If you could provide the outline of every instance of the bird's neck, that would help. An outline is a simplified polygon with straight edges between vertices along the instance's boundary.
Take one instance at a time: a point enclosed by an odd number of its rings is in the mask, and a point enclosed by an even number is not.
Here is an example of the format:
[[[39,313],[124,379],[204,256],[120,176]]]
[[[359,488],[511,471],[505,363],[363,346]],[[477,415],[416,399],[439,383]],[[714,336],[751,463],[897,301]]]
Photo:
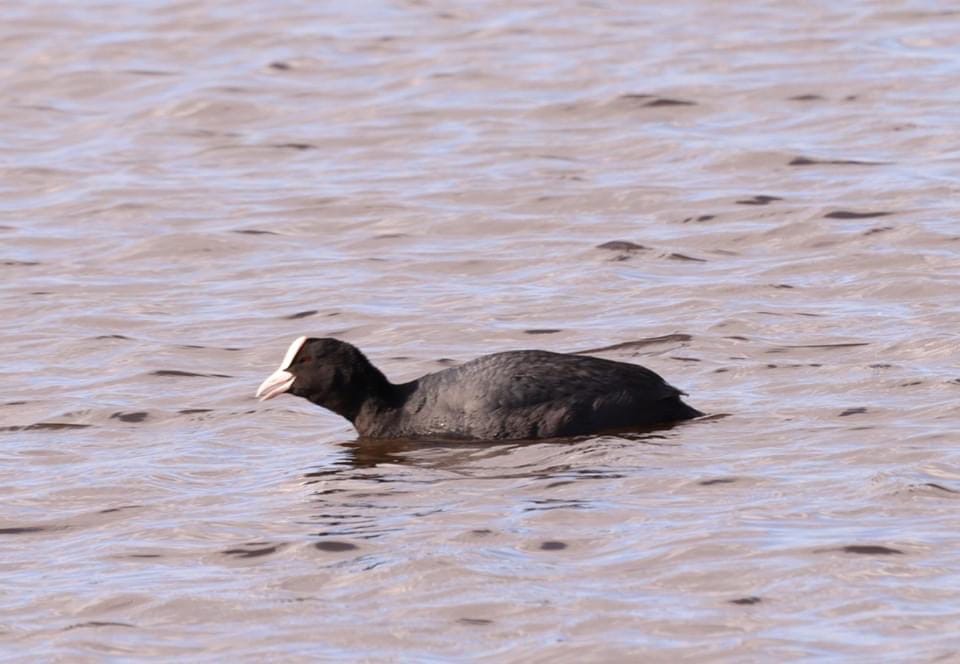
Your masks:
[[[397,387],[390,382],[381,371],[370,362],[365,365],[354,367],[340,374],[338,388],[326,394],[322,400],[309,399],[317,404],[334,412],[348,420],[356,426],[358,420],[364,412],[385,410],[397,401]]]
[[[401,425],[405,416],[404,406],[407,404],[409,396],[415,387],[416,382],[396,385],[386,381],[376,393],[369,393],[367,397],[361,404],[354,417],[350,419],[359,434],[364,437],[382,437],[387,432],[396,432]]]

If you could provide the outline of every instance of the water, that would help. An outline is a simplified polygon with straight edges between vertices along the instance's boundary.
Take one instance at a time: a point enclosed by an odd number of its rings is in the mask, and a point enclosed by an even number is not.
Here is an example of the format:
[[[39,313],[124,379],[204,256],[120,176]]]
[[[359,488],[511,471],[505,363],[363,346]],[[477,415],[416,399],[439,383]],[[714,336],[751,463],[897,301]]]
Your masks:
[[[699,1],[658,4],[361,2],[343,6],[252,1],[219,6],[157,2],[4,4],[0,164],[0,310],[3,326],[0,643],[7,659],[68,661],[119,658],[240,660],[732,661],[811,658],[928,661],[960,657],[960,578],[957,327],[960,323],[957,135],[959,15],[931,2],[755,3],[737,8]],[[338,336],[358,345],[396,381],[489,352],[528,347],[595,354],[650,366],[690,393],[689,403],[714,416],[636,439],[605,437],[561,443],[434,445],[358,443],[348,423],[290,396],[259,405],[252,393],[298,334]]]

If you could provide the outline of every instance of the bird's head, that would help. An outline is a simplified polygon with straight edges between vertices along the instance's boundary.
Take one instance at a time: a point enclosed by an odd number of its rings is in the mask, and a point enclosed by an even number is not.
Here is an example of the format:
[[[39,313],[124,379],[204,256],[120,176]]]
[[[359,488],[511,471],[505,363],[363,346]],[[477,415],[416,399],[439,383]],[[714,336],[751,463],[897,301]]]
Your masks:
[[[264,401],[286,393],[305,398],[316,404],[334,411],[352,420],[360,404],[384,385],[386,380],[358,349],[350,344],[333,338],[309,338],[302,335],[291,343],[278,369],[265,379],[257,389],[256,396]]]

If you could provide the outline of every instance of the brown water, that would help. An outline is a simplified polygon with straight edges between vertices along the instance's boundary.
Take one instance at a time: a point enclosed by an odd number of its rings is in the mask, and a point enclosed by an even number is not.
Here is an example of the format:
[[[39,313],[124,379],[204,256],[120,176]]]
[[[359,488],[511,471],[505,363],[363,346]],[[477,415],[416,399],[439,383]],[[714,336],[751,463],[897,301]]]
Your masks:
[[[960,124],[960,14],[937,2],[576,3],[248,2],[3,3],[0,114],[0,312],[3,316],[0,641],[4,654],[30,661],[122,659],[265,660],[702,661],[821,659],[924,661],[960,659],[960,372],[956,355],[960,316]],[[636,440],[608,436],[579,442],[490,445],[358,444],[348,423],[292,397],[259,404],[252,393],[300,333],[351,340],[398,381],[495,350],[531,347],[595,354],[648,365],[690,393],[690,404],[716,415]]]

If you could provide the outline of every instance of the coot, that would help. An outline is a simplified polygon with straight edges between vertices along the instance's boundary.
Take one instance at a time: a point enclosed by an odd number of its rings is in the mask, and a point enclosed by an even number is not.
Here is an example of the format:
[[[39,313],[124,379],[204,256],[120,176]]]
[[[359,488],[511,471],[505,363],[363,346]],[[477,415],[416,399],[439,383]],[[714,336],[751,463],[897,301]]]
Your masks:
[[[641,366],[592,357],[533,350],[499,352],[401,384],[392,384],[354,345],[335,339],[299,337],[290,345],[279,368],[260,385],[255,395],[265,401],[288,391],[347,418],[362,437],[505,440],[565,437],[634,430],[655,424],[694,418],[703,414],[680,400],[681,392],[652,371]]]

